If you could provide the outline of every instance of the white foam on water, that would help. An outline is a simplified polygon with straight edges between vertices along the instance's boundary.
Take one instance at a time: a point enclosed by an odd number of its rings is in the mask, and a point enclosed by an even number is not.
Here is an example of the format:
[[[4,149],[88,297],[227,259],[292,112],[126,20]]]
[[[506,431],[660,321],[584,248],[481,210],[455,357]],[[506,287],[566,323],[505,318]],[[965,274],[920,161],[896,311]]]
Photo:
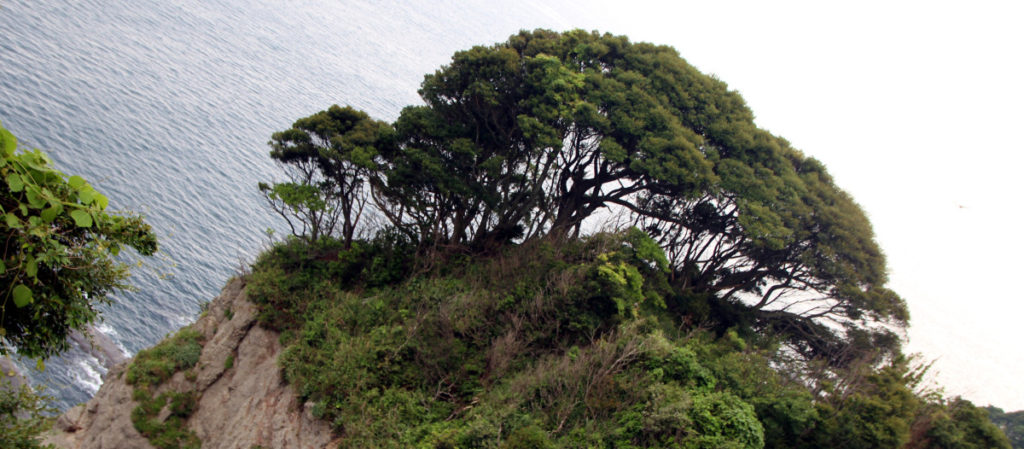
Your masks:
[[[99,389],[102,383],[102,377],[106,371],[96,358],[89,356],[78,359],[75,364],[80,368],[74,371],[73,378],[76,384],[84,388],[93,394]]]

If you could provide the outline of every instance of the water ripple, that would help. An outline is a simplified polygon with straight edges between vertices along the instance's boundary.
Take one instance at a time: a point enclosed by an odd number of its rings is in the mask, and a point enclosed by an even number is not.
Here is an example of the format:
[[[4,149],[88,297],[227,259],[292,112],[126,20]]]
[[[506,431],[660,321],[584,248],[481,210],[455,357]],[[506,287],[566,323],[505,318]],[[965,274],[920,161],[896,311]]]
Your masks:
[[[162,257],[131,277],[138,292],[115,294],[116,304],[104,311],[105,325],[117,343],[133,354],[194,318],[200,302],[212,298],[242,259],[249,258],[265,244],[264,229],[284,227],[264,209],[255,186],[257,181],[274,179],[278,172],[267,156],[266,143],[271,133],[285,128],[296,119],[335,103],[355,105],[382,119],[393,119],[402,106],[419,101],[414,92],[423,75],[447,61],[453,51],[472,44],[499,41],[521,28],[560,25],[536,13],[494,14],[496,8],[485,4],[442,8],[427,0],[408,2],[344,2],[332,0],[303,0],[290,2],[226,0],[170,2],[151,0],[88,0],[75,2],[19,0],[5,1],[0,9],[0,121],[24,142],[45,149],[63,171],[84,176],[109,197],[113,208],[142,211],[161,237]],[[62,409],[88,398],[96,388],[98,372],[82,354],[69,354],[47,362],[48,372],[32,374],[33,380],[54,386]],[[508,11],[536,10],[508,2]]]

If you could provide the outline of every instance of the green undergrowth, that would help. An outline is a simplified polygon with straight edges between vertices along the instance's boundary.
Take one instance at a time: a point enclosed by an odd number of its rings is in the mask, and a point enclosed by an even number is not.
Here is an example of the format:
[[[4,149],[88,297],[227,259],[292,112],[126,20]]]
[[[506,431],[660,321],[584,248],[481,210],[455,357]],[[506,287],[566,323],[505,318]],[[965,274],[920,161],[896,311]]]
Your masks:
[[[635,230],[618,234],[603,234],[556,246],[541,242],[510,248],[496,256],[469,260],[452,257],[431,269],[416,270],[402,245],[360,241],[346,252],[337,243],[321,241],[314,248],[295,240],[277,246],[258,259],[248,284],[249,297],[259,305],[262,325],[280,330],[286,348],[280,360],[286,380],[294,386],[302,401],[313,401],[313,415],[331,423],[341,438],[341,448],[547,448],[590,447],[763,448],[766,433],[754,403],[726,388],[734,374],[724,372],[732,360],[709,364],[702,360],[711,354],[729,352],[757,362],[767,371],[766,360],[754,352],[736,353],[733,343],[693,329],[683,329],[665,313],[669,297],[664,256],[645,234]]]
[[[260,326],[278,330],[285,348],[279,360],[285,378],[316,417],[331,424],[343,448],[502,449],[572,448],[783,449],[841,448],[850,449],[955,449],[973,447],[1009,448],[992,424],[955,411],[973,407],[913,392],[920,377],[905,357],[845,370],[818,370],[816,363],[791,359],[772,336],[707,319],[720,311],[708,309],[707,295],[672,284],[664,255],[645,233],[635,229],[555,244],[541,240],[507,247],[490,256],[418,256],[409,244],[393,235],[346,245],[326,238],[311,245],[294,238],[276,245],[258,258],[247,284],[249,298],[258,305]]]
[[[186,421],[195,409],[198,398],[195,392],[166,391],[156,395],[155,390],[176,373],[192,369],[198,362],[202,348],[202,335],[191,327],[187,327],[153,347],[139,352],[128,369],[125,378],[126,383],[133,386],[133,400],[139,404],[131,411],[131,419],[134,426],[152,445],[160,449],[197,449],[201,446],[198,437],[192,432],[186,429]]]

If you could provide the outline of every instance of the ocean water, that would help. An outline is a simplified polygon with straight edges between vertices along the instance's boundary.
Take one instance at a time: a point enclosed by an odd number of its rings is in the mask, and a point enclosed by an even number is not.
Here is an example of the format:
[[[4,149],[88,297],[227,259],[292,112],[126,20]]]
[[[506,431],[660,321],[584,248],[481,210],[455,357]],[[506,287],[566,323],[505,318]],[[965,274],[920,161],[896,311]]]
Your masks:
[[[112,208],[142,212],[160,236],[161,254],[133,272],[132,282],[138,291],[116,294],[99,328],[131,355],[195,319],[201,303],[212,299],[231,276],[269,243],[265,230],[285,228],[262,204],[255,185],[279,176],[265,145],[273,131],[286,129],[293,121],[334,104],[350,104],[380,119],[394,119],[403,106],[420,102],[415,90],[424,75],[448,61],[455,50],[502,41],[517,30],[537,28],[568,29],[585,22],[585,9],[571,2],[371,1],[313,0],[271,1],[213,0],[170,2],[150,0],[0,0],[0,121],[23,142],[46,151],[64,173],[82,175],[110,198]],[[97,360],[77,350],[46,361],[46,371],[35,371],[33,361],[21,361],[32,382],[48,385],[62,409],[87,400],[99,387],[104,370]]]

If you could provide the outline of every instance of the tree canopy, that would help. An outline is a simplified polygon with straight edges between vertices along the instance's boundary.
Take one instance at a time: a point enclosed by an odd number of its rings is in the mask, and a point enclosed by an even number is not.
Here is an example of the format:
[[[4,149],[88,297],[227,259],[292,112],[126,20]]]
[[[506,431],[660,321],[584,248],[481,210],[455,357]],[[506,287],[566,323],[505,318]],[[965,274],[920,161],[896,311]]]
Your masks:
[[[0,354],[6,354],[12,349],[25,356],[45,358],[68,349],[67,337],[72,330],[81,329],[98,318],[98,306],[110,302],[107,295],[117,289],[126,288],[127,266],[115,259],[123,247],[130,247],[144,255],[152,255],[157,249],[157,239],[149,226],[137,215],[107,213],[108,199],[79,176],[67,176],[53,168],[50,160],[39,150],[18,150],[17,139],[0,125],[0,250]]]
[[[1014,449],[1019,449],[1024,448],[1024,411],[1006,412],[999,408],[992,406],[984,407],[991,421],[1003,431],[1011,443]]]
[[[850,196],[837,187],[821,163],[792,148],[788,142],[757,127],[743,99],[720,80],[699,72],[670,47],[631,42],[625,37],[577,30],[563,33],[539,30],[521,32],[503,43],[457,52],[446,66],[425,77],[419,92],[425,104],[406,107],[392,125],[376,121],[360,111],[336,106],[295,123],[293,128],[274,135],[272,156],[315,181],[322,199],[346,198],[337,209],[346,224],[342,235],[349,240],[357,225],[351,204],[382,218],[426,251],[489,251],[508,243],[541,238],[562,239],[590,231],[598,214],[612,214],[648,233],[668,254],[672,283],[681,294],[672,306],[682,314],[697,314],[690,303],[705,301],[712,312],[699,316],[772,330],[788,338],[792,348],[809,358],[826,357],[839,364],[881,347],[892,349],[898,342],[891,330],[905,325],[909,317],[902,298],[886,288],[885,261],[866,216]]]

